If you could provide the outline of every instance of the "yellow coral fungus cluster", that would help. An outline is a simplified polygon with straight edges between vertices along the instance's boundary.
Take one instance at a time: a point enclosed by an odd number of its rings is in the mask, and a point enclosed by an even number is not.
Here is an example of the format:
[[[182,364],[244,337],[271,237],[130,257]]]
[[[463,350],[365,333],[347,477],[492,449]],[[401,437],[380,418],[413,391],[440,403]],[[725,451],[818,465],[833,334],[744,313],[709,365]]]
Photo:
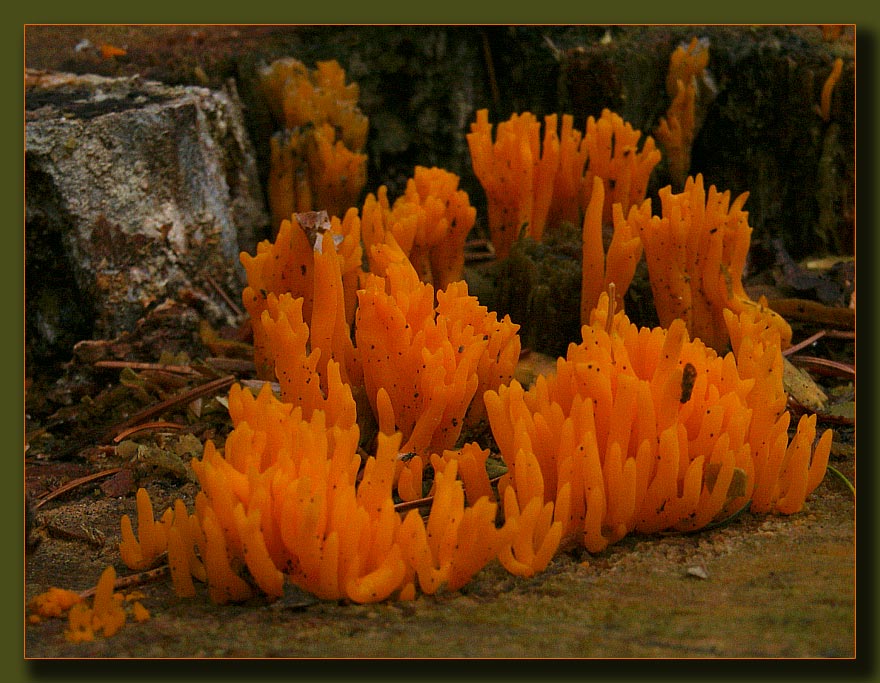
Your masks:
[[[210,441],[192,465],[201,486],[192,516],[179,500],[156,522],[145,491],[138,492],[139,538],[135,538],[130,519],[123,517],[122,558],[133,568],[147,567],[167,551],[176,592],[183,597],[194,594],[193,578],[207,582],[211,598],[220,603],[245,599],[253,592],[241,575],[245,568],[261,591],[277,598],[286,579],[324,598],[346,598],[359,602],[414,596],[417,587],[429,594],[444,586],[457,588],[502,551],[520,556],[528,545],[518,535],[534,536],[533,520],[495,528],[496,506],[484,467],[488,452],[473,446],[452,452],[465,421],[483,417],[482,393],[510,381],[520,352],[516,326],[486,311],[459,280],[440,291],[422,281],[393,238],[371,248],[383,274],[367,273],[358,294],[354,344],[344,317],[342,272],[331,229],[315,233],[286,221],[275,244],[265,243],[255,258],[242,256],[251,282],[243,297],[252,315],[264,365],[279,382],[281,401],[266,383],[256,397],[236,384],[229,394],[229,411],[234,427],[221,453]],[[363,462],[358,450],[360,430],[352,388],[363,386],[380,427],[375,455]],[[426,523],[415,509],[402,519],[394,507],[394,493],[409,500],[422,493],[421,460],[435,462],[434,503]],[[297,274],[304,296],[265,290],[287,286]],[[532,572],[550,560],[546,549],[537,559],[526,555],[525,564]],[[311,322],[305,322],[307,296],[311,295]],[[400,453],[418,453],[408,465]],[[465,485],[471,505],[465,509]]]
[[[750,308],[761,315],[779,332],[781,348],[789,347],[791,340],[791,328],[783,318],[768,308],[764,299],[754,302],[745,291],[742,281],[752,230],[748,223],[748,213],[742,209],[749,193],[744,193],[731,202],[730,191],[720,192],[712,185],[706,193],[702,175],[687,178],[683,192],[676,194],[668,187],[659,190],[663,216],[651,216],[649,199],[645,201],[642,210],[630,213],[629,220],[638,229],[644,249],[655,305],[661,326],[668,327],[678,318],[684,321],[691,336],[698,337],[709,346],[719,351],[726,349],[729,337],[724,318],[724,310],[729,309],[738,314]]]
[[[278,598],[286,580],[322,598],[367,602],[459,588],[493,558],[515,575],[529,576],[545,568],[565,537],[574,538],[595,553],[629,533],[698,529],[750,502],[756,512],[796,513],[824,476],[832,434],[825,431],[815,448],[815,418],[801,418],[795,438],[788,440],[778,330],[751,310],[725,313],[735,351],[722,357],[698,339],[690,340],[681,319],[667,329],[637,329],[622,312],[610,317],[608,296],[603,294],[579,345],[572,344],[553,375],[540,377],[528,391],[514,381],[487,390],[484,398],[491,429],[508,470],[497,485],[505,523],[496,525],[497,503],[484,466],[489,452],[473,443],[437,454],[450,439],[448,431],[431,432],[447,409],[450,384],[439,374],[432,383],[406,388],[410,397],[434,388],[433,403],[411,412],[415,420],[407,445],[387,388],[376,388],[380,429],[375,453],[363,463],[358,451],[359,432],[350,385],[341,382],[337,362],[328,360],[328,390],[280,401],[266,384],[256,397],[236,384],[229,393],[229,409],[234,427],[221,453],[208,441],[203,457],[192,462],[201,487],[191,516],[179,500],[156,523],[146,492],[138,491],[139,538],[135,541],[129,520],[123,519],[122,557],[132,567],[145,567],[167,550],[175,591],[182,596],[194,595],[193,578],[207,582],[210,596],[217,602],[241,601],[254,594],[244,570],[263,594]],[[432,360],[430,339],[444,326],[473,337],[473,330],[446,319],[439,311],[451,305],[441,297],[435,312],[431,287],[419,282],[410,264],[390,262],[384,279],[371,275],[358,312],[373,316],[368,294],[387,297],[386,278],[394,295],[384,310],[376,303],[376,321],[393,321],[395,339],[412,323],[418,342],[384,347],[399,360],[401,382],[432,367],[459,372],[447,342]],[[393,498],[413,499],[420,494],[425,459],[433,465],[432,506],[426,521],[415,509],[400,517]],[[400,456],[417,440],[426,449],[405,464]],[[308,362],[299,384],[321,383]],[[422,368],[407,367],[412,346],[421,351]],[[472,393],[474,369],[464,387]],[[425,425],[418,422],[425,413],[434,417]],[[358,346],[374,344],[367,334]]]
[[[609,322],[608,297],[603,295],[580,344],[570,346],[566,357],[558,359],[555,376],[539,376],[534,386],[526,391],[516,382],[485,395],[490,421],[500,452],[510,469],[498,486],[504,496],[514,495],[522,508],[534,498],[567,510],[563,534],[576,534],[589,551],[597,552],[631,532],[651,533],[666,529],[692,530],[730,513],[751,500],[755,511],[795,512],[824,477],[832,434],[825,432],[814,450],[815,418],[803,418],[790,445],[786,432],[790,415],[784,410],[778,331],[764,323],[756,323],[752,311],[728,316],[741,355],[719,356],[699,340],[689,340],[682,320],[674,320],[668,329],[637,329],[621,311]],[[683,388],[685,367],[692,376]],[[760,340],[756,339],[754,325],[760,326]]]
[[[671,55],[666,85],[667,93],[672,99],[666,117],[661,119],[654,133],[664,152],[670,176],[677,187],[681,186],[690,168],[691,150],[697,130],[696,115],[697,83],[709,60],[709,50],[695,36],[688,45],[680,45]]]
[[[524,229],[537,240],[553,221],[583,222],[582,340],[528,389],[512,379],[521,349],[517,325],[482,306],[460,279],[464,239],[476,216],[454,173],[417,166],[404,195],[391,204],[384,186],[339,218],[323,212],[286,212],[275,239],[240,257],[249,279],[242,298],[251,317],[258,376],[278,383],[278,397],[267,381],[257,393],[234,384],[227,400],[233,428],[221,449],[209,441],[192,466],[200,486],[192,511],[179,499],[156,520],[146,490],[137,493],[138,534],[128,516],[122,518],[121,558],[132,569],[150,568],[166,553],[175,593],[193,597],[198,580],[218,604],[244,600],[258,592],[277,599],[288,582],[325,599],[371,602],[459,589],[493,559],[515,575],[530,576],[545,569],[563,542],[573,539],[595,553],[633,532],[698,529],[749,504],[757,512],[796,513],[824,476],[832,436],[827,430],[815,445],[816,418],[802,418],[790,442],[780,353],[792,334],[782,319],[748,297],[740,283],[751,236],[742,195],[731,204],[729,193],[705,192],[701,176],[687,181],[683,194],[661,190],[662,216],[652,216],[650,200],[642,201],[660,153],[619,117],[607,111],[580,135],[570,117],[546,117],[543,142],[536,117],[522,114],[499,126],[494,144],[486,111],[480,111],[468,139],[476,172],[489,197],[489,226],[500,258]],[[267,73],[266,87],[277,95],[296,81],[296,96],[280,98],[285,126],[303,128],[305,120],[345,128],[341,120],[318,119],[332,101],[356,102],[357,94],[335,67],[323,66],[313,75],[296,62]],[[621,303],[644,247],[661,327],[640,330],[627,319]],[[461,444],[462,428],[485,418],[507,469],[495,489],[486,469],[490,450],[475,442]],[[78,609],[73,633],[119,628],[103,579],[91,613]],[[400,511],[398,501],[414,501],[430,495],[430,512]],[[601,229],[611,221],[615,231],[606,248]]]
[[[193,533],[178,538],[175,548],[167,534],[169,561],[175,589],[180,596],[192,596],[192,577],[206,581],[211,598],[218,603],[243,600],[254,594],[250,585],[239,576],[244,567],[260,591],[275,599],[281,595],[286,580],[324,599],[347,599],[361,603],[383,600],[391,596],[409,600],[416,595],[416,584],[423,593],[458,589],[491,560],[521,541],[515,524],[495,527],[496,504],[484,495],[466,509],[463,484],[457,477],[458,460],[450,459],[434,479],[434,501],[426,522],[416,509],[402,517],[394,508],[393,485],[402,435],[379,434],[376,455],[366,459],[360,478],[361,459],[357,451],[358,426],[330,422],[320,409],[305,420],[302,408],[276,400],[267,384],[256,397],[236,384],[230,392],[229,407],[235,428],[227,440],[223,455],[208,441],[202,458],[192,462],[202,488],[196,499],[194,515],[188,516],[178,500],[170,517],[184,519]],[[196,556],[202,559],[196,566],[189,559]],[[142,489],[138,496],[150,503]]]
[[[543,143],[540,137],[540,124],[532,113],[513,114],[509,120],[499,124],[494,143],[487,110],[479,110],[467,138],[474,172],[486,192],[489,230],[496,254],[500,259],[507,256],[513,243],[524,234],[540,242],[546,226],[552,228],[563,220],[578,224],[585,212],[594,188],[594,177],[602,178],[605,191],[602,215],[606,223],[611,220],[612,204],[620,203],[624,211],[644,199],[650,174],[661,158],[652,138],[648,137],[639,151],[638,145],[641,135],[618,115],[606,109],[598,120],[589,117],[584,135],[573,128],[573,118],[563,115],[560,137],[557,115],[545,116]]]
[[[359,92],[357,84],[345,85],[345,73],[335,60],[319,62],[311,72],[297,59],[285,58],[276,61],[262,70],[260,83],[268,105],[281,129],[271,137],[270,166],[268,193],[274,227],[294,213],[325,209],[330,215],[341,216],[357,202],[366,182],[366,156],[362,153],[366,140],[368,120],[357,107]]]
[[[482,392],[511,379],[519,354],[518,328],[507,319],[499,321],[468,294],[465,282],[452,282],[435,296],[433,286],[421,282],[411,263],[390,235],[370,249],[374,269],[386,275],[366,274],[357,312],[356,348],[350,330],[347,297],[356,290],[346,284],[345,264],[353,264],[348,273],[361,273],[354,259],[342,253],[350,241],[355,244],[360,227],[355,209],[342,222],[325,220],[321,230],[304,228],[300,214],[283,223],[276,241],[260,243],[256,256],[241,254],[249,282],[242,297],[253,324],[255,361],[260,378],[280,380],[284,401],[314,405],[327,396],[332,377],[327,364],[332,359],[338,363],[341,382],[365,385],[371,406],[382,424],[389,423],[389,433],[401,429],[411,450],[451,448],[461,430],[468,409],[473,402],[473,420],[482,416]],[[427,405],[439,414],[429,411],[416,428],[416,418]],[[452,392],[440,402],[440,384]],[[360,254],[359,242],[348,253]]]
[[[603,204],[603,222],[607,224],[612,218],[612,206],[619,203],[625,214],[632,206],[641,203],[645,197],[651,173],[660,160],[661,155],[652,138],[648,135],[639,150],[640,131],[635,129],[619,115],[605,108],[599,118],[589,117],[587,121],[584,143],[587,149],[587,166],[584,170],[581,185],[581,214],[585,212],[594,188],[594,177],[602,180],[605,192],[605,200]]]

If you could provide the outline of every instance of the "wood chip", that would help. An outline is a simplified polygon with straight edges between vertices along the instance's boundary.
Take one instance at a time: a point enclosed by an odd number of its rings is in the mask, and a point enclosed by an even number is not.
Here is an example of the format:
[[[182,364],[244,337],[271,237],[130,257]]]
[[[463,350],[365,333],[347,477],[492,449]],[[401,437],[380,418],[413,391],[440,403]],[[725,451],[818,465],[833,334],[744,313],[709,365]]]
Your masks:
[[[695,565],[687,568],[687,576],[701,579],[706,580],[709,578],[709,574],[703,565]]]

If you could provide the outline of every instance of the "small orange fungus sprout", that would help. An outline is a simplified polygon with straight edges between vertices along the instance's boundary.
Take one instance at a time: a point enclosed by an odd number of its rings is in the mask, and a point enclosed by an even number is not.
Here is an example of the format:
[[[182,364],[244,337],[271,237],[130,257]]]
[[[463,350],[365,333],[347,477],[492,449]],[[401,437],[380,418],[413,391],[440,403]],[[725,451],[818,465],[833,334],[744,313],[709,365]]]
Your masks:
[[[690,168],[691,151],[696,133],[696,105],[698,80],[708,64],[709,58],[708,48],[695,36],[688,45],[680,45],[671,55],[666,85],[667,93],[673,99],[665,117],[661,119],[655,134],[667,160],[669,173],[676,186],[681,187]]]
[[[78,602],[71,607],[69,614],[69,625],[65,633],[67,640],[74,642],[90,641],[94,639],[95,635],[112,636],[124,626],[126,619],[126,614],[122,604],[124,597],[121,593],[114,593],[114,586],[116,575],[113,567],[107,567],[102,574],[95,592],[91,608],[83,601]]]
[[[833,91],[842,74],[843,62],[842,58],[837,58],[834,63],[832,69],[821,90],[820,109],[820,114],[824,122],[830,121],[831,115],[831,104]]]

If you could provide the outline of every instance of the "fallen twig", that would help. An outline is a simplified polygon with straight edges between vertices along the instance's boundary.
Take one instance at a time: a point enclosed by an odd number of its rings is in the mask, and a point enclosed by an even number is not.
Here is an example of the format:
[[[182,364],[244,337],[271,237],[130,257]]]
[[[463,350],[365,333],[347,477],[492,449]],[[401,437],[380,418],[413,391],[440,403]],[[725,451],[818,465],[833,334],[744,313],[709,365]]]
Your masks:
[[[138,371],[149,370],[153,370],[184,374],[199,374],[192,367],[184,365],[170,365],[158,363],[129,361],[119,360],[120,361],[107,360],[103,361],[96,361],[93,367],[108,369],[123,369],[127,368]]]
[[[396,512],[404,512],[409,510],[428,506],[433,503],[433,495],[396,504],[394,507]]]
[[[799,320],[842,328],[851,329],[855,326],[855,310],[850,308],[825,306],[816,301],[794,298],[788,299],[775,299],[768,302],[770,308],[788,320]]]
[[[782,356],[790,356],[811,345],[828,334],[827,330],[820,330],[820,331],[812,335],[806,339],[782,351]]]
[[[120,472],[124,468],[116,467],[75,479],[41,496],[35,506],[38,509],[51,500],[80,486],[90,483],[94,481]]]
[[[241,318],[243,314],[242,310],[220,285],[207,273],[205,275],[206,280],[219,295],[230,309],[237,317]]]
[[[189,403],[190,401],[217,393],[226,389],[234,382],[236,376],[228,375],[212,381],[202,384],[162,401],[136,413],[120,424],[116,425],[109,430],[105,441],[113,440],[119,434],[134,426],[151,419],[177,405]]]
[[[795,365],[808,368],[813,371],[826,375],[855,379],[855,370],[854,365],[828,359],[812,356],[800,355],[790,356],[789,360]]]
[[[155,429],[183,429],[185,425],[166,421],[157,421],[155,422],[142,423],[124,430],[117,434],[113,439],[113,443],[118,443],[129,436],[140,431]]]
[[[170,574],[170,568],[167,563],[156,568],[132,575],[117,578],[114,584],[114,591],[130,588],[161,579]],[[96,591],[96,586],[79,592],[79,597],[84,599],[92,596]]]

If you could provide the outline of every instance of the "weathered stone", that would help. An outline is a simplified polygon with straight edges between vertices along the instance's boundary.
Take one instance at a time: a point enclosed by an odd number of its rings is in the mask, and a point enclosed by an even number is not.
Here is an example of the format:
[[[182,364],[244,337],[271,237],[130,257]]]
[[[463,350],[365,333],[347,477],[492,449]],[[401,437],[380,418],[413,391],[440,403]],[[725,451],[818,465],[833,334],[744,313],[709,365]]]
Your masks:
[[[32,361],[68,356],[75,341],[91,337],[111,338],[129,329],[152,308],[184,292],[206,301],[205,315],[219,322],[232,315],[212,287],[223,287],[235,300],[244,280],[238,257],[242,250],[254,251],[254,237],[268,222],[250,142],[246,134],[234,84],[218,91],[197,87],[173,87],[133,77],[120,79],[28,71],[26,98],[26,274],[28,350]]]

